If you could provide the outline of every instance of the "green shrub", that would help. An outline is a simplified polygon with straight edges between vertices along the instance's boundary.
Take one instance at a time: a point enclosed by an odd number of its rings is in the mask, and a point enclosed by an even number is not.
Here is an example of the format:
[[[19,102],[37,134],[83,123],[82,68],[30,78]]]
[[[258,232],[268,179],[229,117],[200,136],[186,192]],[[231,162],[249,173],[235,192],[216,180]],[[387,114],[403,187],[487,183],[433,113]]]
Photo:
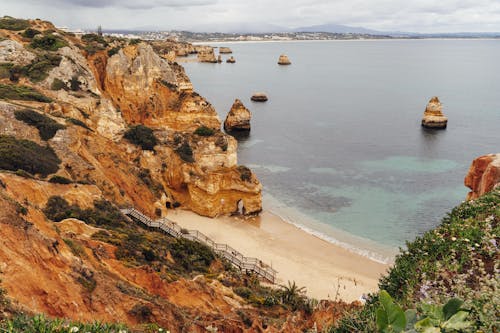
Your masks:
[[[238,165],[237,170],[240,174],[240,179],[247,182],[251,181],[252,173],[250,169],[248,167],[244,166],[239,166]]]
[[[53,183],[62,184],[69,184],[73,183],[73,181],[65,177],[64,177],[57,175],[53,175],[49,180],[49,182]]]
[[[62,57],[58,55],[47,53],[38,56],[31,64],[27,65],[22,68],[22,74],[26,76],[33,82],[39,82],[44,80],[48,76],[48,72],[52,69],[59,66],[62,59]]]
[[[24,110],[19,110],[15,111],[15,117],[16,119],[24,122],[29,125],[37,128],[39,132],[41,138],[46,141],[54,137],[54,136],[59,129],[63,129],[66,127],[58,123],[49,117],[32,110],[26,109]]]
[[[0,63],[0,79],[6,78],[10,78],[10,72],[11,68],[15,65],[12,63]]]
[[[83,121],[73,118],[67,118],[66,121],[78,126],[79,126],[88,130],[92,131],[92,129],[86,125]]]
[[[133,306],[133,307],[129,312],[130,314],[136,318],[141,322],[145,322],[148,321],[152,314],[152,310],[151,309],[148,305],[138,303]]]
[[[215,258],[214,252],[208,247],[200,243],[181,238],[174,241],[170,248],[172,255],[178,264],[179,264],[185,269],[189,271],[207,272],[210,265]]]
[[[88,256],[87,255],[83,246],[77,241],[75,241],[71,239],[65,239],[67,238],[63,239],[63,240],[70,249],[73,254],[74,255],[81,258],[85,258]]]
[[[57,91],[62,89],[66,90],[68,89],[66,84],[61,80],[55,77],[51,85],[51,90]]]
[[[232,290],[237,294],[237,295],[245,299],[249,299],[252,294],[252,290],[250,288],[246,287],[237,287]]]
[[[41,102],[48,103],[52,101],[51,99],[43,95],[36,90],[30,87],[24,86],[15,85],[7,84],[0,84],[0,99],[24,100],[31,101],[37,101]]]
[[[112,57],[114,55],[118,53],[121,48],[119,47],[114,47],[112,48],[107,51],[108,57]]]
[[[158,143],[152,129],[143,125],[137,125],[130,127],[125,133],[123,137],[132,143],[139,146],[144,150],[153,150],[155,145]]]
[[[70,332],[71,328],[75,332],[104,333],[116,333],[122,331],[122,330],[127,331],[127,327],[125,325],[113,323],[111,324],[97,322],[91,323],[85,323],[75,322],[65,319],[49,319],[43,315],[29,316],[24,314],[20,314],[6,320],[0,322],[0,331],[3,332],[16,333],[20,332],[29,333],[63,333]],[[74,326],[77,329],[73,329]]]
[[[85,34],[81,37],[82,41],[86,42],[87,43],[95,43],[104,44],[106,45],[107,43],[103,36],[96,34],[90,33],[92,34]]]
[[[30,39],[37,35],[41,33],[41,32],[35,29],[29,28],[22,33],[22,36]]]
[[[141,42],[143,41],[140,39],[132,39],[129,41],[129,45],[136,45],[140,43]]]
[[[194,162],[193,152],[192,149],[187,141],[184,141],[179,147],[174,150],[179,156],[183,161],[191,163]]]
[[[67,46],[67,45],[66,41],[65,41],[59,37],[51,34],[47,34],[47,35],[40,36],[36,36],[32,41],[30,44],[31,47],[35,49],[37,48],[48,51],[56,51],[60,48]]]
[[[70,90],[75,91],[79,91],[80,89],[81,82],[78,80],[78,76],[76,75],[74,75],[70,80]]]
[[[208,127],[204,126],[199,126],[194,132],[194,134],[201,136],[207,137],[211,136],[215,134],[215,130],[212,129]]]
[[[10,136],[0,136],[0,169],[15,171],[19,169],[34,174],[40,174],[44,177],[55,172],[59,169],[60,160],[50,147],[44,147],[39,145],[34,142],[27,140],[19,140]]]
[[[4,16],[4,17],[0,18],[0,29],[3,29],[17,31],[23,30],[28,28],[30,25],[28,20],[18,19],[12,17]]]

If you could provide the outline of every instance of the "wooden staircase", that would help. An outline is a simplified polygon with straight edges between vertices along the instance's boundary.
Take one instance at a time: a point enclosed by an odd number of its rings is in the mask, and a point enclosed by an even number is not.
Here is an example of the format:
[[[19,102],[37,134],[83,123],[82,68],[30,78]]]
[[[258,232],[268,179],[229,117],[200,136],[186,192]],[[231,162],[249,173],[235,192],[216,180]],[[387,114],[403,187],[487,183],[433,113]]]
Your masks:
[[[201,243],[213,249],[217,254],[226,259],[242,271],[255,274],[260,277],[274,284],[275,283],[277,271],[257,258],[250,257],[246,257],[235,249],[226,244],[215,243],[214,241],[202,233],[196,230],[189,230],[181,228],[178,224],[166,218],[162,218],[157,220],[153,220],[134,208],[120,209],[124,215],[139,221],[149,227],[153,228],[157,228],[170,235],[176,238],[182,238]]]

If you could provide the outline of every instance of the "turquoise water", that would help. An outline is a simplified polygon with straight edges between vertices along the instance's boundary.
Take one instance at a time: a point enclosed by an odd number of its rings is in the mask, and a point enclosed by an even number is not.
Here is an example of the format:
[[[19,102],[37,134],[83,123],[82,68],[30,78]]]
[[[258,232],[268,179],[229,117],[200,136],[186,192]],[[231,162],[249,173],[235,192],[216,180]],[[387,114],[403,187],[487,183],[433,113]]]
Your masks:
[[[253,114],[251,135],[245,139],[240,139],[239,162],[251,167],[262,181],[267,198],[266,208],[276,211],[291,221],[330,238],[344,242],[350,235],[357,246],[380,251],[380,247],[392,249],[437,225],[446,212],[463,200],[468,190],[463,185],[463,179],[472,160],[478,156],[499,151],[500,144],[500,40],[400,40],[396,41],[349,41],[227,44],[233,49],[237,64],[212,64],[186,63],[185,67],[197,91],[215,106],[222,120],[236,98],[240,98]],[[439,96],[449,119],[448,127],[444,132],[421,129],[420,121],[427,102],[434,95]],[[264,90],[270,98],[267,103],[250,102],[251,93]],[[285,67],[275,64],[281,52],[288,54],[293,64]]]

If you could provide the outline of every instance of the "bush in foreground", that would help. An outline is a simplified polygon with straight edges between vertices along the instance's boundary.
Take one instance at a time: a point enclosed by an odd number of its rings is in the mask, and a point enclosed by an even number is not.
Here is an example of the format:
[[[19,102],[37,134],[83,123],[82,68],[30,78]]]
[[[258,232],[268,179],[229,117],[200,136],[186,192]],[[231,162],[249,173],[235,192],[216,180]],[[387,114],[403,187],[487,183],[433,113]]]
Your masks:
[[[19,140],[13,137],[0,135],[0,169],[14,171],[21,170],[33,174],[40,174],[44,177],[57,171],[61,162],[53,150],[49,147],[40,146],[34,142],[27,140]]]

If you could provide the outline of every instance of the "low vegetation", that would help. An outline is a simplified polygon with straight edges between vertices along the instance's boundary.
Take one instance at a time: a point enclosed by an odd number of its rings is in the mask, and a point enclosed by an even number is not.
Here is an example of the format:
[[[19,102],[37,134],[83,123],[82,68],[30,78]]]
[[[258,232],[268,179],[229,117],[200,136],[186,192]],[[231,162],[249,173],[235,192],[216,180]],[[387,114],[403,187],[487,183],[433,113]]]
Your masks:
[[[95,201],[93,208],[83,209],[76,205],[72,205],[60,196],[54,196],[49,199],[43,212],[51,221],[58,222],[68,218],[75,218],[83,221],[91,225],[106,229],[93,234],[94,239],[106,242],[116,246],[115,257],[131,266],[148,265],[161,274],[162,277],[168,280],[174,280],[181,276],[189,277],[201,273],[207,273],[210,266],[216,259],[215,253],[209,248],[202,244],[184,239],[176,239],[156,231],[149,231],[141,227],[140,222],[136,223],[125,222],[124,218],[120,211],[110,203],[103,200]],[[174,259],[168,261],[169,256]]]
[[[73,118],[67,118],[66,121],[72,124],[86,129],[90,131],[92,131],[92,129],[86,125],[83,121]]]
[[[183,141],[181,145],[174,149],[174,150],[179,156],[183,161],[190,163],[194,162],[193,152],[191,147],[187,141]]]
[[[29,28],[24,31],[23,30],[22,36],[30,39],[39,34],[41,34],[41,32],[35,29]]]
[[[62,89],[67,90],[68,90],[68,88],[65,82],[57,78],[54,78],[51,85],[51,90],[57,91]]]
[[[28,20],[18,19],[11,17],[7,16],[3,16],[5,17],[0,18],[0,29],[10,30],[17,31],[23,30],[28,28],[30,25]]]
[[[250,182],[252,177],[252,173],[250,169],[248,167],[244,166],[238,166],[237,169],[240,175],[240,179],[243,181],[248,182]]]
[[[132,143],[139,146],[144,150],[153,150],[155,145],[157,144],[157,140],[154,135],[153,130],[146,126],[142,125],[131,126],[125,133],[123,137]]]
[[[194,132],[195,135],[207,137],[211,136],[215,134],[215,130],[211,128],[204,126],[199,126]]]
[[[500,330],[498,319],[500,308],[500,300],[498,286],[500,279],[498,246],[500,242],[500,188],[476,200],[461,204],[451,211],[443,220],[441,225],[419,237],[415,241],[407,243],[407,249],[401,251],[389,273],[380,280],[380,289],[386,291],[402,309],[415,309],[418,316],[423,319],[433,313],[429,325],[435,325],[437,320],[442,320],[437,328],[424,331],[424,326],[411,328],[419,332],[496,332]],[[349,314],[332,332],[372,332],[377,332],[377,313],[382,301],[380,296],[373,296],[362,311]],[[471,324],[464,328],[456,329],[444,323],[452,317],[446,316],[438,318],[450,300],[456,298],[464,301],[459,308],[468,314],[461,313],[457,319]],[[383,329],[379,326],[378,331],[389,332]],[[455,299],[454,304],[459,304]]]
[[[30,44],[31,47],[35,49],[41,49],[47,51],[56,51],[60,48],[67,46],[67,43],[61,38],[55,35],[51,34],[45,34],[47,35],[39,36],[35,36]]]
[[[124,324],[93,322],[95,323],[86,323],[76,322],[64,319],[50,319],[42,315],[30,316],[21,314],[21,315],[14,316],[14,318],[0,322],[0,331],[3,332],[15,333],[19,332],[28,333],[59,333],[78,332],[101,333],[110,333],[127,332],[127,328]]]
[[[57,175],[53,175],[49,180],[49,182],[59,184],[69,184],[73,183],[73,181],[65,177],[64,177]]]
[[[63,129],[66,127],[58,123],[51,118],[47,116],[32,110],[26,109],[24,110],[18,110],[14,113],[16,119],[24,122],[29,125],[37,128],[39,132],[40,137],[45,141],[53,138],[56,133],[59,129]]]
[[[21,75],[28,77],[32,82],[39,82],[44,80],[48,76],[48,72],[52,69],[59,66],[62,59],[62,57],[58,55],[49,53],[44,53],[37,56],[38,57],[34,60],[30,64],[18,69]]]
[[[3,84],[0,83],[0,99],[17,100],[35,101],[47,103],[51,102],[52,100],[31,87],[23,86],[21,85]]]
[[[0,169],[14,171],[21,170],[33,174],[39,174],[45,177],[50,174],[57,172],[59,168],[60,160],[52,149],[53,148],[41,146],[29,140],[20,140],[13,137],[0,135]]]

